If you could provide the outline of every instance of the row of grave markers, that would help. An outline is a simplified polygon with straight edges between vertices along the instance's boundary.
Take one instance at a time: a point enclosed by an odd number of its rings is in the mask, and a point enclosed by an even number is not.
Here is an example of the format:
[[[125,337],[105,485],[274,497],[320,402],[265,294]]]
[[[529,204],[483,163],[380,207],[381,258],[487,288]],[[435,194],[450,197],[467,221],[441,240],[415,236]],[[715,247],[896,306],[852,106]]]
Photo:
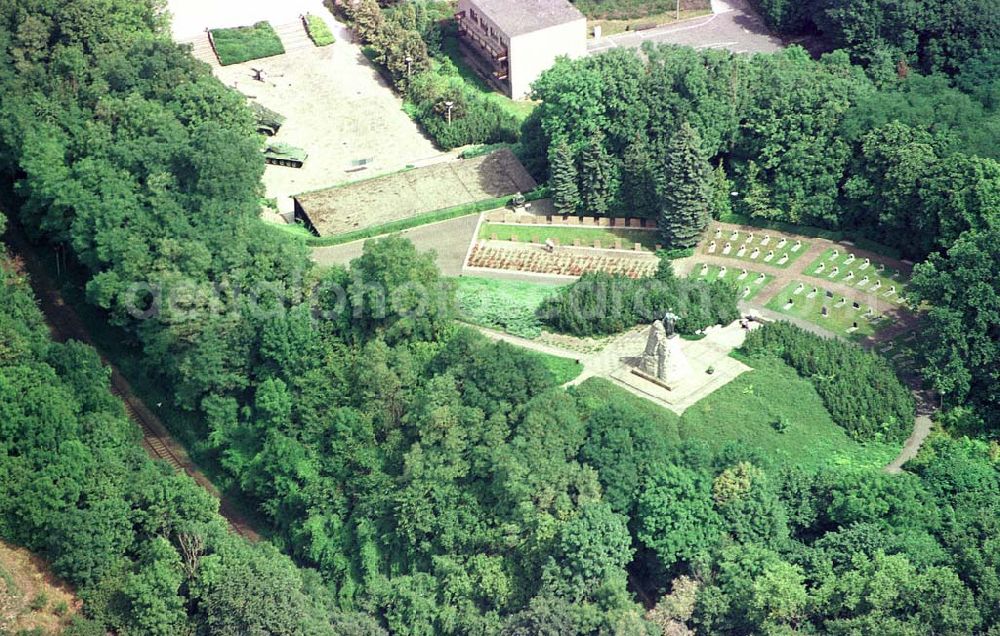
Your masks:
[[[764,235],[760,243],[761,246],[768,246],[772,239],[768,233]],[[787,237],[781,237],[778,241],[775,247],[779,249],[783,248],[788,242]],[[739,239],[740,233],[738,230],[733,230],[729,237],[729,241],[732,242]],[[743,244],[752,244],[756,236],[754,232],[750,232]],[[721,239],[723,232],[722,228],[717,228],[714,235],[714,239]],[[796,239],[796,243],[791,249],[796,252],[801,246],[801,240]]]
[[[873,307],[869,306],[862,318],[867,320],[870,319],[879,319],[876,315]],[[786,311],[794,307],[794,299],[789,297],[783,308]],[[848,301],[846,297],[842,297],[834,306],[835,309],[846,305]],[[821,308],[821,317],[825,318],[829,316],[829,310],[828,306],[824,304]],[[801,294],[804,289],[804,284],[801,282],[793,292],[794,295]],[[811,292],[807,295],[807,299],[811,299],[818,295],[818,289],[814,286]],[[861,306],[858,301],[852,301],[852,308],[855,310],[860,310]],[[825,295],[827,299],[833,299],[835,296],[832,291],[826,290]],[[852,327],[847,329],[848,332],[852,332],[858,329],[858,323],[854,321]]]
[[[747,246],[744,242],[736,253],[736,257],[740,258],[744,256],[746,252]],[[754,247],[752,252],[750,253],[749,258],[755,260],[760,256],[760,251],[759,247]],[[717,250],[716,241],[712,240],[708,246],[707,253],[712,254]],[[728,241],[723,248],[722,255],[729,255],[732,250],[732,245]],[[790,255],[786,252],[780,258],[777,264],[782,265],[788,262]],[[773,250],[769,250],[763,261],[768,262],[774,259],[775,254]],[[790,250],[794,252],[801,248],[801,243],[797,242]]]

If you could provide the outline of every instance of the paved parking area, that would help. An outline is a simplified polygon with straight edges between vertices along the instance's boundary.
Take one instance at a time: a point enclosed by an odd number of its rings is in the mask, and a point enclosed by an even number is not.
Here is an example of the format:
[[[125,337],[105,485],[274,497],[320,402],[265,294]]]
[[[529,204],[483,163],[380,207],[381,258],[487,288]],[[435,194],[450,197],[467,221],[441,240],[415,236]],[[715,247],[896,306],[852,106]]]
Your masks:
[[[401,169],[408,165],[430,160],[441,154],[402,109],[402,102],[385,83],[357,46],[339,40],[331,46],[304,48],[274,57],[214,69],[215,74],[226,84],[285,116],[287,120],[273,140],[306,149],[309,158],[301,169],[268,165],[263,179],[269,196],[280,198]],[[265,68],[267,82],[253,81],[251,68]],[[356,160],[371,161],[363,170],[351,171]]]
[[[726,49],[739,53],[774,52],[784,47],[782,41],[770,33],[760,17],[750,8],[745,0],[712,0],[713,15],[690,20],[683,23],[635,32],[627,32],[588,42],[588,52],[595,53],[618,47],[640,48],[645,41],[689,46],[698,49]]]
[[[478,226],[479,213],[418,227],[401,232],[402,236],[411,240],[419,252],[435,251],[438,266],[443,276],[459,276],[462,272],[466,252]],[[336,264],[345,265],[362,254],[365,239],[335,246],[312,248],[312,258],[319,266],[328,266]]]
[[[309,157],[301,169],[268,165],[263,179],[268,196],[278,198],[281,209],[290,210],[289,196],[402,169],[409,164],[420,165],[453,158],[437,149],[402,109],[402,102],[356,45],[351,43],[345,27],[336,21],[320,0],[288,0],[276,3],[269,0],[168,0],[174,38],[179,41],[205,33],[203,29],[244,25],[267,19],[278,30],[301,23],[298,15],[309,12],[325,20],[337,38],[335,44],[317,48],[308,41],[278,56],[212,69],[221,82],[285,116],[288,120],[271,142],[284,142],[304,149]],[[252,69],[264,69],[266,82],[254,81]],[[353,163],[360,160],[371,162],[359,171]]]

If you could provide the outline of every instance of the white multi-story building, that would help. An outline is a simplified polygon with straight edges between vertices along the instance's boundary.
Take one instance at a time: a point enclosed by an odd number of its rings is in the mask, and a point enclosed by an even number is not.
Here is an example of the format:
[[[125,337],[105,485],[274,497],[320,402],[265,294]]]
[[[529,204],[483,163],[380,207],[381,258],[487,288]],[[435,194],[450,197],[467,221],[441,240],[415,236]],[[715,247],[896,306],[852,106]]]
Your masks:
[[[510,96],[516,99],[527,97],[530,92],[530,84],[544,71],[551,67],[557,57],[563,55],[573,58],[586,54],[586,19],[568,0],[459,0],[456,17],[463,42],[481,61],[480,68],[491,76],[495,83]]]

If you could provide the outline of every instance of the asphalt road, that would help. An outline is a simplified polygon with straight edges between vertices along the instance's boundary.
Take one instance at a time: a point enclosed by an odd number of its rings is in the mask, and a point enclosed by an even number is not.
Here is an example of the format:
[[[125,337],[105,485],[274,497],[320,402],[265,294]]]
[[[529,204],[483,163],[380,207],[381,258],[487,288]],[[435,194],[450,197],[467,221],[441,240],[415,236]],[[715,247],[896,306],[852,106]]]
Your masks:
[[[784,47],[782,41],[770,33],[759,16],[748,5],[745,0],[712,0],[713,15],[686,21],[677,24],[641,31],[623,33],[588,42],[588,49],[591,54],[617,47],[638,48],[646,41],[688,46],[698,49],[726,49],[738,53],[774,52]]]

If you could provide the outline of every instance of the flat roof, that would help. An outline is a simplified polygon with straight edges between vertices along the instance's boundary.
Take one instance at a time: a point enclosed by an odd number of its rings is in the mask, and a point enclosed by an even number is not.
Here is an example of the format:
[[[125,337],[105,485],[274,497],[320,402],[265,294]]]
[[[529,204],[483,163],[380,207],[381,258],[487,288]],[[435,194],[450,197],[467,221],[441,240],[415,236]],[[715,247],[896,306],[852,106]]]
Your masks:
[[[578,20],[584,19],[583,14],[567,0],[470,0],[471,4],[489,18],[509,37],[540,30]]]

